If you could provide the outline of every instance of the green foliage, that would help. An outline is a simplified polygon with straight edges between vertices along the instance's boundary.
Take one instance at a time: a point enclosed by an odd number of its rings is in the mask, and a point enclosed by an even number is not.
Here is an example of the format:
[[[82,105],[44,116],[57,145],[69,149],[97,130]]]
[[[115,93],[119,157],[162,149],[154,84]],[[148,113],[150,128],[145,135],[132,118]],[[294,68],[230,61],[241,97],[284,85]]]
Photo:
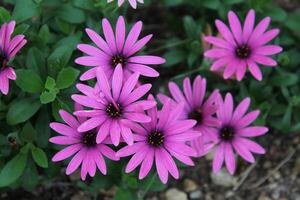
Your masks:
[[[251,97],[251,109],[261,109],[261,115],[255,124],[263,124],[269,127],[271,133],[279,137],[284,134],[291,134],[300,130],[300,86],[299,82],[300,72],[300,49],[299,45],[300,35],[300,10],[287,11],[270,0],[150,0],[145,0],[145,5],[139,5],[142,9],[132,10],[126,2],[123,8],[117,8],[116,2],[109,4],[104,0],[5,0],[4,7],[0,7],[0,23],[16,20],[17,24],[14,34],[25,34],[28,43],[9,64],[16,69],[17,81],[10,81],[10,92],[8,96],[0,95],[0,187],[22,188],[28,191],[34,190],[37,185],[45,185],[64,176],[59,165],[48,162],[58,149],[55,145],[49,144],[49,137],[55,135],[49,128],[49,123],[53,121],[61,121],[58,111],[62,109],[73,112],[73,104],[70,95],[77,92],[75,85],[78,81],[79,75],[88,68],[76,65],[74,59],[83,54],[76,49],[77,44],[91,42],[84,31],[86,27],[94,28],[102,37],[101,20],[104,16],[114,23],[119,15],[127,16],[126,21],[131,24],[140,19],[145,19],[142,37],[147,33],[153,33],[154,37],[147,47],[140,54],[146,53],[163,56],[167,60],[166,64],[156,67],[162,76],[156,79],[148,79],[153,85],[153,92],[167,90],[167,82],[171,80],[181,84],[184,77],[188,76],[192,78],[199,74],[207,79],[208,92],[218,87],[223,94],[229,91],[234,94],[236,102],[247,96]],[[250,8],[256,9],[256,22],[266,16],[272,16],[271,27],[278,27],[281,31],[279,37],[273,42],[283,46],[284,52],[274,58],[278,61],[278,67],[274,68],[262,67],[264,77],[263,81],[259,82],[249,75],[240,83],[234,80],[225,80],[218,75],[209,71],[210,62],[202,58],[205,45],[201,39],[202,34],[209,34],[209,26],[215,36],[216,32],[214,20],[218,18],[224,20],[227,24],[227,11],[232,10],[236,11],[242,20]],[[125,174],[123,160],[119,163],[108,161],[108,176],[103,176],[98,172],[90,185],[79,181],[73,186],[94,193],[99,192],[99,188],[106,189],[117,186],[116,200],[135,199],[142,199],[147,192],[164,190],[166,186],[161,183],[153,171],[143,180],[138,180],[137,173]],[[148,15],[155,9],[160,10],[153,16]],[[14,139],[14,143],[10,145],[10,139]]]

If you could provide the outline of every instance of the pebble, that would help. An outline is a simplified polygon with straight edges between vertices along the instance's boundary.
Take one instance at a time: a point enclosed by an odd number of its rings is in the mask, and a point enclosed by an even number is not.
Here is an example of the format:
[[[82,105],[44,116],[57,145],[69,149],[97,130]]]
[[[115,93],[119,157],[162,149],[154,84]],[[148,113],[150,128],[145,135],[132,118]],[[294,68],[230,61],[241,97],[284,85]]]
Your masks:
[[[169,200],[188,200],[187,194],[175,188],[171,188],[167,190],[166,193],[166,199]]]
[[[221,172],[215,173],[211,173],[211,178],[214,184],[226,187],[229,187],[235,185],[237,181],[235,177],[230,175],[228,172],[223,169],[223,170],[219,171]]]
[[[203,195],[202,192],[203,191],[198,190],[197,191],[191,192],[189,196],[191,200],[192,199],[197,199],[197,200],[201,199]]]
[[[186,192],[190,192],[195,191],[198,187],[198,186],[193,180],[189,179],[185,179],[183,182],[184,191]]]

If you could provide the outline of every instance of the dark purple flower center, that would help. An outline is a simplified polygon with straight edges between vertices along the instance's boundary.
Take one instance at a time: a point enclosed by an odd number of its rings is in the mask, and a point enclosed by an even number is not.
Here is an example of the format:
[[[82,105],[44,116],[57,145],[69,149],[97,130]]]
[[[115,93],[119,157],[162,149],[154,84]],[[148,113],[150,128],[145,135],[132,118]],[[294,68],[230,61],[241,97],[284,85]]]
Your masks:
[[[149,134],[147,140],[148,144],[152,146],[157,147],[161,146],[164,142],[164,135],[159,131],[153,131],[153,132]]]
[[[249,58],[249,57],[251,54],[251,50],[249,46],[245,44],[238,46],[235,51],[237,57],[243,59]]]
[[[197,124],[195,125],[198,125],[202,123],[203,122],[203,118],[201,109],[197,108],[199,109],[196,109],[189,113],[188,116],[189,119],[192,119],[197,121]]]
[[[233,127],[229,126],[224,126],[220,131],[220,138],[223,140],[228,141],[233,139],[235,134],[235,131]]]
[[[84,134],[82,138],[82,143],[87,146],[90,147],[95,146],[97,144],[96,141],[96,137],[97,135],[95,131],[89,131],[91,132],[82,133]]]
[[[105,110],[109,117],[110,116],[112,118],[118,118],[122,116],[123,110],[122,106],[119,104],[117,104],[117,108],[114,104],[113,106],[113,103],[109,103],[106,108],[106,110]]]
[[[114,55],[113,57],[112,55],[111,64],[114,68],[119,64],[122,64],[120,65],[125,66],[126,62],[127,62],[126,58],[122,55]]]
[[[0,68],[3,67],[5,67],[7,62],[7,59],[5,55],[3,55],[3,54],[0,50]]]

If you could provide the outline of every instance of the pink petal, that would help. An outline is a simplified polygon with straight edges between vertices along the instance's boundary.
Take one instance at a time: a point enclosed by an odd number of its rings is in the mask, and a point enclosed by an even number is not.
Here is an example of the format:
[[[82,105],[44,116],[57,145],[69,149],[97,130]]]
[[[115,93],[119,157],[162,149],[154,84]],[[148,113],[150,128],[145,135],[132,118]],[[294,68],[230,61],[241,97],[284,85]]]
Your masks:
[[[254,157],[253,156],[249,150],[241,143],[239,143],[239,139],[238,141],[237,139],[233,141],[232,144],[237,153],[245,160],[251,163],[254,163],[255,161]]]
[[[161,148],[156,151],[160,151],[160,153],[164,159],[163,160],[164,165],[165,167],[175,179],[178,179],[179,177],[179,172],[175,163],[173,159],[170,155],[164,148]]]
[[[226,79],[230,78],[235,72],[236,71],[237,63],[234,59],[232,62],[227,65],[224,71],[223,77]]]
[[[236,14],[232,11],[231,10],[228,14],[228,16],[230,27],[235,38],[238,44],[242,44],[243,40],[242,35],[242,28],[239,20]]]
[[[111,122],[110,120],[106,120],[99,129],[98,133],[97,134],[96,140],[97,144],[99,144],[103,142],[107,137],[109,134],[110,130]]]
[[[189,103],[189,104],[193,105],[194,101],[193,100],[193,93],[191,83],[189,78],[187,77],[186,77],[183,82],[183,88],[184,94],[186,98]]]
[[[251,61],[247,61],[249,70],[250,72],[257,80],[261,81],[262,79],[262,73],[259,67],[256,63]]]
[[[262,55],[271,55],[276,54],[282,51],[282,48],[280,46],[274,45],[266,45],[268,46],[263,46],[258,48],[255,50],[255,54]]]
[[[247,65],[245,61],[240,61],[238,67],[237,65],[237,69],[236,76],[238,81],[241,81],[245,75],[247,67]]]
[[[133,145],[133,132],[132,134],[131,129],[128,128],[123,125],[121,125],[121,131],[122,137],[127,144],[129,145]]]
[[[80,125],[77,130],[79,132],[84,132],[89,131],[95,128],[104,123],[107,119],[107,117],[103,115],[103,116],[94,117],[87,120]]]
[[[264,45],[272,40],[279,34],[280,30],[278,29],[272,29],[266,32],[261,36],[258,38],[257,39],[254,44],[250,45],[253,47],[256,47]]]
[[[66,170],[66,174],[69,175],[71,174],[79,167],[83,160],[84,156],[86,152],[86,149],[81,149],[72,159],[68,165]]]
[[[101,68],[98,68],[96,73],[97,79],[97,83],[102,92],[104,93],[105,97],[109,99],[110,100],[114,101],[111,94],[111,88],[107,77],[104,72]]]
[[[215,173],[219,172],[223,164],[224,160],[224,155],[225,145],[224,143],[220,143],[220,144],[217,148],[214,156],[213,163],[213,172]]]
[[[74,94],[76,95],[72,95],[71,98],[76,102],[84,106],[97,109],[101,109],[103,108],[103,104],[102,104],[95,100],[91,98],[86,96],[80,95]]]
[[[49,142],[56,144],[63,145],[68,145],[73,144],[80,143],[80,139],[74,137],[60,136],[56,136],[51,138],[50,137]]]
[[[98,149],[103,155],[112,160],[117,160],[115,161],[119,160],[119,157],[116,156],[116,152],[112,150],[112,149],[105,145],[101,144],[99,146],[98,144]]]
[[[166,141],[165,143],[165,147],[166,147],[168,151],[176,152],[176,153],[187,156],[194,156],[192,157],[196,156],[196,150],[191,147],[183,143],[178,142],[174,142]]]
[[[141,162],[142,162],[149,151],[149,147],[147,146],[145,146],[141,148],[140,151],[134,154],[128,163],[125,169],[125,172],[128,173],[129,173],[134,170],[137,166],[141,164]]]
[[[149,149],[149,150],[142,163],[141,166],[139,174],[139,179],[142,179],[148,174],[152,167],[154,159],[154,151],[153,149]]]
[[[138,100],[142,97],[151,89],[152,85],[150,84],[146,84],[142,85],[138,87],[130,93],[126,100],[122,102],[124,105],[125,106],[130,104]]]
[[[205,39],[205,41],[210,43],[217,47],[228,49],[231,49],[235,47],[230,43],[229,42],[224,40],[224,39],[217,37],[210,36],[206,36]]]
[[[116,42],[117,48],[118,50],[122,50],[125,40],[125,36],[126,32],[125,28],[125,24],[123,16],[119,16],[117,23],[115,33],[116,31]]]
[[[263,135],[267,133],[268,132],[268,128],[260,126],[253,126],[249,127],[238,130],[238,134],[239,136],[248,137],[254,137]]]
[[[159,75],[159,73],[157,71],[150,67],[145,65],[139,64],[130,63],[127,65],[128,69],[129,69],[134,72],[137,72],[144,76],[151,77],[158,77]]]
[[[59,113],[62,119],[71,127],[75,129],[79,126],[79,124],[77,120],[77,119],[67,112],[63,110],[59,110]]]
[[[135,43],[128,52],[127,55],[130,56],[136,53],[140,50],[149,42],[153,35],[151,34],[149,35],[148,35],[144,37]]]
[[[84,44],[80,44],[76,46],[78,47],[77,48],[88,55],[90,55],[92,57],[96,57],[103,62],[107,62],[108,64],[110,57],[102,51],[95,47],[90,45]]]
[[[137,153],[139,151],[140,153],[140,149],[145,146],[145,142],[136,142],[138,143],[134,143],[134,144],[129,146],[129,145],[124,147],[119,150],[116,154],[117,157],[124,157]]]
[[[85,29],[86,32],[92,41],[102,50],[107,54],[110,55],[112,55],[112,53],[108,45],[96,32],[91,29],[87,29],[89,28]]]
[[[215,59],[220,58],[227,56],[230,56],[232,54],[231,51],[225,49],[221,49],[215,48],[213,49],[211,49],[204,52],[204,56],[206,57]]]
[[[237,122],[235,125],[237,126],[235,127],[243,128],[249,125],[259,116],[260,112],[259,110],[254,110],[256,111],[253,111],[247,114],[242,118],[238,121]]]
[[[55,131],[61,134],[66,136],[70,136],[73,137],[78,135],[77,131],[75,130],[77,129],[72,129],[72,128],[64,124],[59,123],[55,122],[51,122],[53,123],[50,123],[50,127]]]
[[[135,87],[137,83],[139,78],[139,74],[137,73],[135,73],[131,75],[124,84],[121,92],[119,100],[122,102],[128,98],[128,96]]]
[[[164,157],[161,155],[160,151],[157,150],[159,149],[155,149],[155,160],[157,172],[161,181],[165,184],[167,183],[168,179],[168,171],[165,167],[163,163],[163,161]]]
[[[255,12],[252,8],[248,13],[245,20],[243,30],[243,38],[245,43],[247,42],[253,30],[255,22]]]
[[[270,23],[271,19],[270,17],[265,17],[255,28],[251,35],[249,39],[249,44],[254,43],[267,29]]]
[[[134,24],[129,33],[126,40],[123,51],[124,55],[128,56],[130,51],[131,51],[132,46],[135,44],[140,34],[142,28],[142,24],[143,25],[141,21],[138,21],[138,22]]]
[[[248,109],[250,104],[251,100],[248,96],[247,98],[243,99],[243,101],[239,103],[239,104],[236,108],[234,112],[232,117],[232,121],[236,121],[243,117]]]
[[[7,95],[9,90],[9,79],[7,77],[5,72],[1,71],[0,72],[0,88],[1,92],[5,95]]]
[[[112,121],[110,128],[110,134],[112,142],[115,146],[118,146],[120,142],[121,129],[118,121],[117,120],[113,120],[115,121]]]
[[[225,162],[227,168],[230,174],[233,175],[235,171],[236,167],[235,157],[233,151],[233,150],[230,143],[226,143],[225,146],[224,152]]]
[[[110,48],[112,53],[116,53],[117,51],[116,43],[113,30],[109,22],[105,17],[102,21],[102,27],[105,38],[109,47]]]
[[[124,113],[124,117],[135,122],[144,123],[150,122],[151,120],[152,119],[148,116],[144,114],[140,113]]]
[[[129,57],[128,62],[133,63],[137,63],[146,65],[149,64],[161,64],[165,63],[165,59],[162,58],[157,56],[134,56],[130,58]]]
[[[119,97],[123,82],[123,71],[121,65],[119,64],[115,69],[114,74],[113,72],[112,83],[112,90],[114,99],[116,99],[116,101]]]
[[[257,143],[245,138],[238,138],[235,140],[238,140],[238,142],[243,144],[248,150],[254,153],[260,154],[264,154],[266,153],[265,149],[258,144]]]
[[[77,58],[75,61],[75,63],[80,65],[87,66],[97,67],[97,66],[106,64],[106,62],[103,62],[99,57],[89,56],[84,56]]]
[[[63,149],[57,153],[53,156],[52,161],[55,162],[61,161],[73,155],[81,149],[83,147],[79,144],[76,144],[69,146]]]
[[[213,71],[217,71],[221,68],[225,66],[231,62],[231,58],[230,60],[228,57],[225,57],[218,59],[214,61],[210,69]]]
[[[95,160],[97,168],[101,171],[102,174],[106,175],[107,173],[107,169],[104,158],[103,157],[100,153],[96,158],[95,156]]]
[[[218,30],[224,39],[233,45],[236,45],[236,43],[231,32],[228,28],[222,21],[218,20],[216,20],[215,23]]]

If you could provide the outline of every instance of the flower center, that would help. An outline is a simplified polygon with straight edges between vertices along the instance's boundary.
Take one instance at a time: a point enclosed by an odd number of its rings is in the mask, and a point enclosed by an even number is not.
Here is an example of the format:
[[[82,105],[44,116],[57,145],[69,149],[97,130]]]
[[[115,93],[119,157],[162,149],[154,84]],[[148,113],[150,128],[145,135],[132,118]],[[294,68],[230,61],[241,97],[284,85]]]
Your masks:
[[[224,126],[220,131],[220,137],[221,139],[226,141],[231,140],[234,138],[234,132],[235,132],[233,127],[229,126]]]
[[[157,131],[155,131],[150,134],[149,135],[147,140],[148,144],[152,146],[157,147],[161,146],[164,142],[164,136],[161,132]]]
[[[201,124],[203,119],[202,114],[202,113],[201,109],[197,108],[199,109],[196,109],[189,113],[188,118],[191,119],[196,120],[197,122],[196,126],[197,125]]]
[[[116,56],[112,56],[111,63],[111,64],[114,68],[119,64],[121,64],[123,67],[126,63],[126,58],[124,56],[120,55],[114,55]]]
[[[3,67],[7,66],[6,65],[7,59],[6,58],[0,50],[0,68]]]
[[[91,132],[83,133],[84,134],[82,139],[82,143],[87,146],[89,147],[94,146],[97,144],[96,141],[96,135],[97,135],[95,131],[89,131]]]
[[[235,52],[237,57],[242,58],[240,59],[245,59],[249,57],[251,53],[251,52],[250,48],[246,45],[245,44],[237,47]]]
[[[119,104],[117,104],[117,107],[111,103],[107,105],[106,109],[106,113],[112,118],[117,118],[121,116],[122,114],[122,110],[123,110],[121,105]]]

